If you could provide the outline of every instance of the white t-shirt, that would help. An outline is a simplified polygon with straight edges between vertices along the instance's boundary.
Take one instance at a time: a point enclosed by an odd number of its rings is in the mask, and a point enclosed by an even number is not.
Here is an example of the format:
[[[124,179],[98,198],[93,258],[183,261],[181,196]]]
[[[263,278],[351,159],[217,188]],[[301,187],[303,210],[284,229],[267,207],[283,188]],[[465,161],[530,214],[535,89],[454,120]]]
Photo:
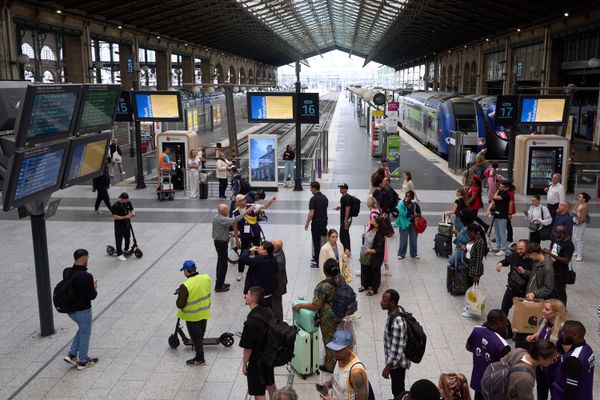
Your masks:
[[[560,183],[559,183],[555,185],[550,185],[548,190],[547,197],[547,203],[550,204],[555,205],[565,201],[564,186]]]

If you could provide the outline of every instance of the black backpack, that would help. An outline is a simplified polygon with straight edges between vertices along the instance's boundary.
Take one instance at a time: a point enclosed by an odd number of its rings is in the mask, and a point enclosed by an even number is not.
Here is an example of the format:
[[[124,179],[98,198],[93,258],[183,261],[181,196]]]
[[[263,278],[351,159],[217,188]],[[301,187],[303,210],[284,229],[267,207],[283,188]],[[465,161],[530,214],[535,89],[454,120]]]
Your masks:
[[[240,176],[239,194],[241,194],[246,195],[250,190],[251,192],[251,186],[249,182],[245,178],[241,177]]]
[[[252,317],[259,320],[267,325],[267,331],[263,349],[260,354],[260,360],[263,365],[270,368],[284,365],[290,362],[294,356],[294,346],[297,332],[297,328],[275,318],[268,320],[261,315],[253,315]]]
[[[53,293],[53,303],[56,309],[60,313],[69,313],[73,311],[73,304],[76,300],[73,283],[74,279],[80,272],[76,272],[70,278],[61,280],[55,287]]]
[[[357,296],[352,287],[346,284],[342,279],[339,285],[333,280],[328,281],[335,287],[332,309],[335,315],[340,318],[343,318],[356,312],[358,307]]]
[[[407,328],[407,342],[404,351],[405,356],[412,362],[419,363],[422,359],[425,352],[427,337],[422,327],[411,313],[407,313],[402,307],[399,307],[401,311],[397,311],[391,315],[395,316],[389,320],[388,327],[388,331],[391,335],[391,325],[397,316],[401,316],[405,321]]]
[[[392,225],[391,222],[388,217],[381,217],[380,222],[379,228],[379,232],[386,237],[392,237],[395,233]]]
[[[398,194],[390,185],[388,192],[391,195],[389,207],[390,207],[390,212],[398,206],[400,199]]]
[[[358,198],[354,196],[350,196],[350,216],[352,217],[356,217],[358,216],[360,212],[361,202]]]

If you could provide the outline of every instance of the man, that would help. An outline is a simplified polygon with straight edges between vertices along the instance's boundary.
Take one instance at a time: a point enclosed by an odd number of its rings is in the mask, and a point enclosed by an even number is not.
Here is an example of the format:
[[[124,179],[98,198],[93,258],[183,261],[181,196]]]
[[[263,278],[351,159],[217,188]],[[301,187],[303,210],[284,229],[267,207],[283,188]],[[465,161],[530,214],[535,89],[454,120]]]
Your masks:
[[[333,340],[325,345],[330,349],[334,351],[334,355],[337,362],[331,379],[323,385],[327,389],[332,389],[332,395],[322,398],[328,400],[343,400],[347,399],[366,400],[369,398],[369,391],[370,387],[366,370],[364,365],[353,352],[353,333],[348,330],[339,330],[335,332]]]
[[[562,301],[565,306],[567,305],[567,301],[566,284],[568,279],[569,267],[575,248],[565,227],[559,224],[554,230],[553,234],[555,238],[552,242],[550,249],[544,249],[544,252],[550,256],[554,261],[554,289],[552,295],[552,297]]]
[[[274,247],[271,242],[265,241],[259,246],[255,246],[248,250],[244,250],[240,257],[240,262],[249,267],[244,286],[244,294],[252,287],[256,286],[262,288],[264,292],[263,299],[261,305],[272,308],[272,296],[276,288],[276,280],[277,262],[274,256]]]
[[[170,147],[165,147],[159,158],[159,166],[163,172],[168,172],[175,163],[175,162],[171,161],[170,158],[171,151]]]
[[[186,365],[204,365],[205,363],[203,348],[203,343],[204,335],[206,331],[207,321],[211,316],[210,305],[211,307],[211,278],[206,274],[198,274],[195,262],[191,260],[186,260],[181,269],[187,279],[179,286],[176,305],[179,310],[177,316],[182,320],[186,321],[186,325],[196,353],[195,357],[186,361]]]
[[[229,168],[231,164],[227,159],[226,161],[225,155],[223,151],[219,151],[219,158],[216,164],[216,176],[219,182],[219,198],[226,199],[225,192],[227,188],[228,180]]]
[[[508,182],[501,182],[499,188],[492,198],[494,202],[494,205],[492,213],[495,221],[493,222],[496,234],[496,242],[499,248],[495,250],[497,256],[503,256],[508,248],[507,239],[507,221],[509,217],[509,211],[510,197],[508,193],[509,187]]]
[[[556,373],[551,391],[551,400],[593,400],[594,365],[595,357],[593,350],[585,341],[586,330],[583,324],[578,321],[569,320],[565,322],[563,326],[562,347],[564,351],[561,357]]]
[[[422,379],[413,383],[409,391],[402,394],[400,398],[402,400],[440,400],[440,394],[439,390],[436,385],[432,382],[426,379]]]
[[[310,225],[313,248],[313,258],[311,261],[311,268],[318,269],[318,262],[322,239],[327,233],[327,223],[328,219],[327,215],[328,201],[327,197],[320,192],[320,183],[315,181],[310,184],[310,190],[313,195],[309,202],[309,212],[305,224],[305,230],[308,231]]]
[[[235,217],[229,218],[229,207],[225,204],[220,204],[218,207],[218,212],[212,223],[212,237],[214,241],[214,245],[218,256],[217,261],[216,275],[215,292],[225,292],[229,290],[230,286],[228,283],[225,283],[225,279],[227,271],[227,255],[229,239],[229,228],[238,223],[243,219],[246,213],[246,209],[245,208],[241,210],[240,214]]]
[[[530,241],[522,239],[517,242],[515,249],[506,255],[504,259],[497,263],[495,271],[500,272],[503,267],[510,267],[506,289],[502,301],[501,309],[507,316],[513,304],[513,297],[524,297],[528,280],[525,271],[531,271],[533,262],[531,259],[526,256],[527,246]],[[513,332],[509,331],[509,336]]]
[[[272,297],[272,307],[274,315],[278,320],[283,321],[283,317],[282,298],[285,293],[287,293],[287,285],[286,258],[283,249],[283,242],[280,240],[273,240],[274,253],[273,254],[275,258],[277,266],[275,279],[276,283],[276,288]]]
[[[383,293],[380,303],[382,309],[387,311],[388,315],[384,329],[384,340],[385,366],[382,372],[383,379],[391,379],[392,391],[395,399],[400,399],[401,394],[405,391],[405,380],[406,370],[410,368],[411,363],[406,357],[404,353],[408,338],[407,326],[405,320],[400,314],[398,303],[400,295],[395,289],[388,289]]]
[[[268,331],[268,323],[273,317],[272,310],[261,305],[264,295],[264,289],[254,286],[248,289],[245,294],[245,304],[249,306],[250,311],[245,322],[239,344],[243,349],[242,373],[247,377],[248,394],[257,400],[261,400],[265,399],[265,392],[268,391],[270,400],[272,399],[276,390],[274,378],[274,368],[265,366],[260,360],[260,354],[264,349],[265,341],[264,339]]]
[[[482,326],[478,326],[474,328],[466,342],[466,350],[473,353],[473,368],[470,382],[470,386],[475,392],[475,400],[484,400],[480,383],[484,372],[488,365],[499,360],[512,350],[504,338],[507,332],[508,324],[508,320],[506,314],[501,310],[494,309],[488,313],[486,323]]]
[[[78,330],[73,339],[67,355],[64,360],[78,369],[81,370],[94,366],[98,362],[98,358],[94,357],[89,357],[88,353],[92,324],[91,301],[97,297],[97,282],[87,270],[89,255],[88,251],[84,249],[79,249],[74,252],[74,266],[63,270],[63,280],[67,280],[72,279],[71,283],[73,291],[73,301],[69,306],[71,311],[67,315],[78,325]]]
[[[475,173],[481,178],[483,177],[483,173],[486,167],[485,166],[485,165],[490,162],[486,159],[487,148],[482,148],[476,155],[474,165],[475,169]]]
[[[385,177],[382,183],[385,193],[385,208],[382,208],[384,214],[390,215],[394,209],[396,209],[400,199],[398,193],[392,188],[391,183],[390,177]]]
[[[107,163],[104,166],[102,175],[97,177],[93,178],[92,182],[93,186],[93,191],[97,193],[97,197],[95,202],[95,206],[93,214],[102,214],[102,211],[99,211],[99,206],[103,200],[110,213],[111,209],[110,199],[108,191],[111,182]]]
[[[119,195],[118,201],[110,208],[113,216],[116,245],[117,254],[119,261],[126,261],[124,254],[129,254],[129,249],[131,232],[130,230],[131,224],[130,220],[136,216],[136,213],[127,193],[125,191]],[[121,247],[124,239],[124,249]]]
[[[563,185],[561,183],[561,174],[555,172],[552,176],[550,185],[544,189],[547,196],[547,206],[553,218],[554,218],[557,212],[558,207],[561,202],[565,202],[565,194]]]
[[[532,261],[532,267],[530,272],[526,270],[522,271],[523,276],[527,278],[528,282],[525,291],[525,298],[532,301],[534,298],[543,299],[547,299],[551,297],[554,286],[554,268],[552,260],[549,256],[545,254],[538,243],[529,243],[527,246],[526,257]]]
[[[340,201],[340,205],[335,209],[340,211],[340,228],[339,237],[344,249],[350,251],[350,241],[349,230],[352,222],[351,211],[351,207],[352,197],[348,193],[349,186],[344,183],[338,186],[341,196]]]
[[[237,248],[241,251],[245,249],[249,249],[253,246],[259,246],[262,240],[262,229],[259,224],[258,218],[260,211],[269,208],[276,200],[275,196],[264,205],[248,203],[248,198],[255,198],[254,194],[251,196],[249,191],[248,195],[238,194],[235,198],[235,208],[232,213],[232,217],[237,217],[242,213],[242,209],[246,211],[245,217],[233,226],[233,233]],[[239,274],[236,280],[241,281],[244,270],[244,265],[240,260],[238,263],[238,270]]]
[[[570,204],[567,202],[560,202],[553,216],[553,220],[551,229],[551,236],[550,240],[554,242],[556,238],[554,233],[556,228],[561,225],[565,228],[568,235],[572,238],[573,228],[573,216],[569,213],[570,208]]]

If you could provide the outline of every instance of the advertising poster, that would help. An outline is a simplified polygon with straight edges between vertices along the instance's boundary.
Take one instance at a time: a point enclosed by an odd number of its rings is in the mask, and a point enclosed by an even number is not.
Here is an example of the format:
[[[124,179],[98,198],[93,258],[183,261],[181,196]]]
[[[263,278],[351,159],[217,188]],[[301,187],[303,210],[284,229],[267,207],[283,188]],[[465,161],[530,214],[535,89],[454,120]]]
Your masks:
[[[395,135],[391,135],[387,137],[387,141],[386,158],[388,160],[388,164],[390,172],[393,177],[398,177],[401,175],[400,166],[400,137]]]
[[[260,187],[277,187],[277,135],[248,135],[249,145],[249,180],[251,184]]]

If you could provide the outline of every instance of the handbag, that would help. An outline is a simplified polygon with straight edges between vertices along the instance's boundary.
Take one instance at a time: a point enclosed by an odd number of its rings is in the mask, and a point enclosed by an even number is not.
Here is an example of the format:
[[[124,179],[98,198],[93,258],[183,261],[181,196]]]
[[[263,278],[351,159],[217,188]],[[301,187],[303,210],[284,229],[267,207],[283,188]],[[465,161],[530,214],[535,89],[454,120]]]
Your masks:
[[[438,233],[444,236],[452,237],[452,231],[453,225],[448,215],[444,214],[442,222],[438,223]]]
[[[537,223],[534,221],[530,221],[528,227],[531,232],[537,232],[539,230],[540,226],[541,225]]]
[[[116,163],[121,163],[122,161],[122,156],[117,152],[115,152],[112,157],[112,161]]]
[[[361,251],[359,261],[361,265],[370,266],[372,262],[372,254],[368,253],[367,255],[366,251],[368,248],[367,249],[364,245],[361,249]]]
[[[567,277],[566,284],[572,285],[575,284],[576,278],[576,273],[573,268],[572,265],[572,263],[570,263]]]

